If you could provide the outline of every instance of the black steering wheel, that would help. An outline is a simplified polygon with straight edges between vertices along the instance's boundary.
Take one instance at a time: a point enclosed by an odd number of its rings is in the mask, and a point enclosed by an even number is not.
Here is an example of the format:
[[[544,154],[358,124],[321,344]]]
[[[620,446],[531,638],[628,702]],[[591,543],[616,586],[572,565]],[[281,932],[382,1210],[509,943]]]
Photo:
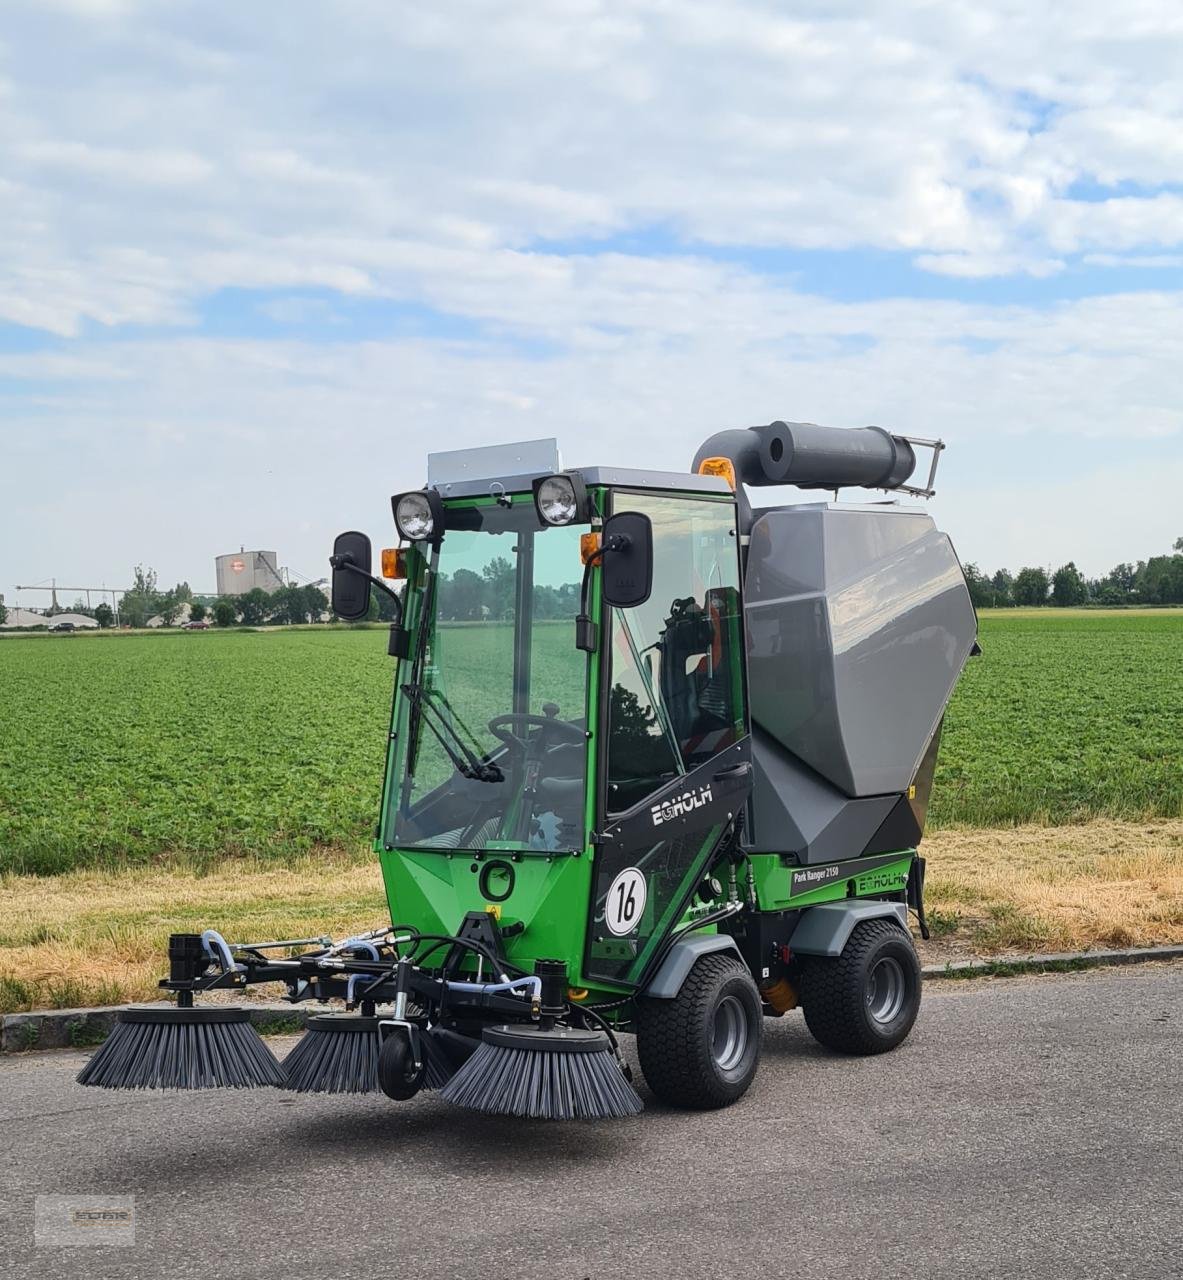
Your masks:
[[[585,730],[579,726],[557,718],[558,706],[549,702],[544,708],[545,714],[541,715],[529,713],[509,713],[496,716],[488,722],[489,731],[507,746],[526,753],[528,745],[522,733],[534,727],[540,730],[537,746],[541,747],[550,739],[582,743],[586,740]],[[516,734],[512,729],[520,730]]]

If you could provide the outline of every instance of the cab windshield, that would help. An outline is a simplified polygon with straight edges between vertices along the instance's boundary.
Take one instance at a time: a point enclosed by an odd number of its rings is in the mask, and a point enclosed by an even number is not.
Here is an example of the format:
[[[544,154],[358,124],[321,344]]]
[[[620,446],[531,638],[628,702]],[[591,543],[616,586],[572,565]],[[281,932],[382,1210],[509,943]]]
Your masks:
[[[545,853],[583,848],[586,780],[586,655],[574,645],[582,572],[579,539],[586,526],[541,527],[529,494],[506,507],[491,503],[452,509],[448,530],[420,591],[425,631],[417,627],[411,659],[400,663],[395,765],[384,840],[390,846],[450,849],[504,849]]]

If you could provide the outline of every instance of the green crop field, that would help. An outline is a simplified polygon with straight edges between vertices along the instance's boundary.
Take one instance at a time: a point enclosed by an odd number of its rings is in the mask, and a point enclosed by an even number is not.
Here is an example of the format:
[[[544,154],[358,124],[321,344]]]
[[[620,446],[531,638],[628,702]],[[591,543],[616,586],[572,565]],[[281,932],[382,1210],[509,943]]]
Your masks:
[[[240,853],[278,856],[325,846],[355,850],[367,840],[377,812],[392,676],[383,630],[276,629],[271,631],[0,638],[0,869],[49,872],[124,859],[142,862],[174,852],[209,857]],[[982,615],[983,657],[972,661],[947,717],[931,820],[935,824],[1005,825],[1026,821],[1062,823],[1100,816],[1139,818],[1183,815],[1183,612],[1080,613],[1050,611]],[[535,687],[566,665],[567,628],[557,625],[544,633],[555,654],[537,660]],[[472,671],[482,672],[489,628],[449,628],[448,642],[472,645]],[[490,708],[472,707],[473,728]]]

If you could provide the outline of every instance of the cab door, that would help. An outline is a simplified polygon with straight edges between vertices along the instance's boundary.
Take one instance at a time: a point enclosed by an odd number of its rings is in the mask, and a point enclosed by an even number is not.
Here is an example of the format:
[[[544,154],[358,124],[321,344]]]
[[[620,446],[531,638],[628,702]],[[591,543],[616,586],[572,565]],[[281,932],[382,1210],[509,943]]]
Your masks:
[[[602,673],[601,752],[596,846],[585,971],[587,978],[635,987],[671,929],[679,922],[721,839],[748,795],[748,727],[736,512],[732,500],[615,491],[613,510],[638,510],[649,517],[653,531],[653,589],[647,602],[633,609],[608,609]]]

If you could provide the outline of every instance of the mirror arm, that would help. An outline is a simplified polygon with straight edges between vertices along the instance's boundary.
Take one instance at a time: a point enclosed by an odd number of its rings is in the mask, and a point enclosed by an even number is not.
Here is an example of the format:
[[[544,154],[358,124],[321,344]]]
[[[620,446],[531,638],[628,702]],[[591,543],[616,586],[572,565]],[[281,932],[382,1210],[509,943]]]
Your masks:
[[[576,620],[576,649],[589,653],[594,653],[598,643],[598,629],[588,613],[588,594],[591,571],[596,564],[601,563],[606,552],[613,551],[626,551],[631,545],[631,539],[625,535],[613,535],[590,555],[585,563],[580,593],[580,610]]]
[[[385,593],[397,605],[397,617],[390,625],[390,634],[388,644],[388,653],[390,657],[403,658],[409,655],[409,635],[403,626],[404,606],[402,597],[384,582],[363,570],[347,555],[331,555],[329,559],[331,567],[335,570],[343,570],[351,572],[366,579],[369,584]]]
[[[398,605],[400,621],[402,614],[402,597],[383,581],[366,572],[354,563],[349,556],[334,556],[329,557],[330,566],[334,569],[344,569],[365,578],[370,584],[383,592]]]
[[[584,566],[580,594],[579,614],[576,619],[576,648],[587,653],[594,653],[598,643],[597,629],[588,612],[589,605],[588,596],[591,573],[594,565],[602,559],[604,548],[602,546],[586,559]]]

